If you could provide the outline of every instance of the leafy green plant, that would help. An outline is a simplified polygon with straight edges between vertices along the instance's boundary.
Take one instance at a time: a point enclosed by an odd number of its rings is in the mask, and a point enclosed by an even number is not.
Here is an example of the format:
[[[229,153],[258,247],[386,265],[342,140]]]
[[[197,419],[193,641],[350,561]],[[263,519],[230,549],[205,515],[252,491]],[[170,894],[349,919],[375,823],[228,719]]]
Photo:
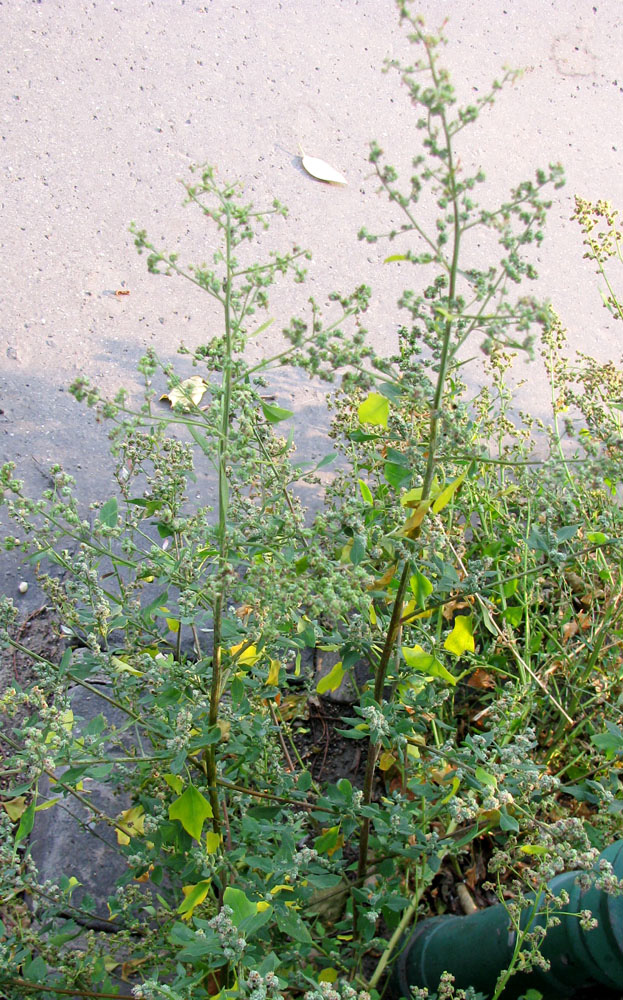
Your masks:
[[[514,853],[545,828],[561,858],[557,821],[581,803],[589,810],[583,831],[594,847],[611,835],[623,800],[606,758],[619,750],[602,739],[610,699],[612,727],[621,704],[619,514],[612,500],[620,479],[616,453],[618,372],[582,358],[570,382],[561,326],[547,305],[514,290],[537,275],[527,255],[543,238],[547,190],[563,183],[558,165],[517,186],[505,203],[492,211],[475,200],[485,176],[462,172],[464,132],[503,84],[472,106],[457,107],[449,75],[439,64],[440,42],[399,2],[420,59],[411,68],[394,63],[417,110],[422,146],[405,190],[375,143],[369,156],[397,219],[388,238],[415,245],[386,259],[410,262],[426,274],[423,292],[405,291],[398,305],[407,312],[395,358],[381,358],[366,345],[362,324],[371,291],[332,295],[324,312],[315,301],[283,330],[283,347],[256,364],[245,357],[249,337],[262,335],[270,285],[281,276],[303,282],[306,253],[296,247],[257,263],[253,240],[284,206],[258,211],[208,166],[199,168],[185,191],[220,241],[211,261],[189,267],[133,226],[136,245],[152,273],[180,276],[206,292],[222,315],[222,331],[205,345],[180,349],[182,373],[149,352],[140,362],[146,390],[138,403],[123,391],[110,401],[83,378],[71,390],[110,425],[116,490],[83,515],[72,493],[72,480],[58,465],[51,470],[53,485],[38,501],[27,498],[11,464],[2,469],[0,487],[17,535],[4,541],[34,563],[69,643],[59,665],[36,656],[37,686],[4,692],[1,706],[17,718],[6,744],[2,893],[9,901],[24,891],[36,901],[35,919],[4,924],[1,983],[16,995],[124,996],[119,970],[140,979],[134,997],[245,996],[278,1000],[282,990],[324,1000],[346,1000],[381,990],[407,925],[416,917],[445,858],[460,868],[476,838]],[[110,897],[107,939],[88,934],[85,947],[66,948],[92,914],[72,875],[41,886],[25,846],[39,810],[76,800],[111,825],[127,869]],[[334,396],[333,448],[343,457],[316,518],[308,519],[294,487],[314,483],[331,456],[309,469],[296,466],[292,435],[279,435],[292,414],[268,398],[270,371],[286,364],[340,386]],[[363,787],[344,775],[323,786],[310,771],[285,701],[290,685],[303,682],[314,695],[337,689],[348,674],[358,694],[338,730],[365,752]],[[514,415],[506,378],[513,350],[531,351],[539,329],[541,350],[549,371],[556,419],[550,428]],[[463,347],[469,344],[486,355],[486,384],[471,401],[463,381]],[[83,789],[90,778],[126,793],[126,809],[104,816]],[[76,685],[102,698],[102,713],[86,725],[74,718],[69,691]],[[321,681],[305,673],[308,650],[336,652],[338,661]],[[189,498],[196,464],[210,470],[213,495],[198,505]],[[16,610],[3,598],[4,642],[24,650],[11,628]],[[428,196],[438,217],[427,231],[415,207]],[[121,727],[108,723],[109,707],[126,719]],[[482,236],[494,256],[482,264]],[[577,434],[571,408],[586,418]]]

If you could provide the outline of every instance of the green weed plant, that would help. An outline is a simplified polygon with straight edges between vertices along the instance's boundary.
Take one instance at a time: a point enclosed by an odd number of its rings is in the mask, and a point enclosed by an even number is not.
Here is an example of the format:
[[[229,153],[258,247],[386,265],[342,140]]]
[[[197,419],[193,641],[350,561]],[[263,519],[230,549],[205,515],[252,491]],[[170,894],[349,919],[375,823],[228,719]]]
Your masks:
[[[464,873],[476,842],[494,853],[490,877],[501,897],[513,877],[517,893],[539,888],[566,866],[589,868],[620,823],[622,578],[620,552],[621,369],[566,355],[564,328],[549,306],[527,293],[551,195],[564,183],[559,165],[539,170],[495,210],[480,206],[483,172],[467,173],[464,133],[513,74],[508,74],[474,105],[459,107],[435,38],[401,1],[397,6],[417,52],[414,65],[388,64],[408,90],[422,142],[405,185],[375,143],[369,158],[391,210],[389,240],[411,248],[388,256],[426,275],[424,288],[403,291],[397,355],[378,357],[364,340],[369,288],[331,295],[327,311],[311,299],[306,317],[290,320],[280,352],[254,364],[246,360],[246,343],[264,329],[271,285],[282,277],[304,282],[306,253],[297,247],[256,262],[253,241],[285,207],[257,210],[208,166],[197,168],[186,188],[187,202],[203,215],[219,248],[209,262],[189,267],[134,227],[135,244],[153,274],[179,275],[203,290],[222,312],[222,331],[205,344],[179,350],[199,373],[187,380],[149,351],[139,364],[146,390],[137,406],[123,390],[111,401],[81,378],[71,392],[110,424],[115,486],[85,517],[73,495],[73,479],[55,465],[52,486],[38,500],[26,497],[10,463],[2,469],[1,494],[17,533],[3,542],[33,562],[68,643],[60,664],[35,656],[37,686],[3,693],[5,716],[27,707],[3,733],[1,989],[11,997],[269,998],[304,995],[309,1000],[353,1000],[381,994],[404,932],[431,904],[426,893],[443,863]],[[88,899],[72,905],[80,870],[65,872],[55,885],[40,883],[27,846],[38,810],[79,801],[90,809],[89,778],[124,792],[130,805],[109,821],[127,869],[108,899],[109,933],[83,930],[93,911]],[[321,786],[302,758],[286,696],[294,682],[316,696],[336,689],[363,661],[368,673],[338,728],[362,748],[366,766],[361,788],[346,777]],[[271,372],[285,365],[334,383],[331,454],[311,468],[297,465],[288,411],[266,398]],[[607,268],[622,246],[611,206],[577,200],[576,216],[605,285],[604,304],[619,319],[622,309]],[[507,375],[514,356],[536,347],[550,374],[553,414],[549,424],[515,412]],[[318,484],[318,472],[342,456],[316,517],[306,517],[296,484]],[[103,712],[85,727],[74,717],[68,692],[77,685],[101,695]],[[190,498],[195,466],[213,470],[214,503],[196,504]],[[304,667],[308,649],[336,652],[337,663],[319,683]],[[484,358],[483,388],[471,395],[463,379],[465,349]],[[13,604],[3,597],[3,640],[19,651]],[[500,996],[511,973],[535,958],[520,948],[494,995]],[[474,263],[482,236],[498,249],[490,263]],[[128,720],[121,730],[110,726],[105,712],[112,704]],[[419,203],[434,206],[437,224],[425,229]],[[19,906],[25,894],[34,908],[30,917]],[[455,995],[447,976],[438,995]],[[158,402],[165,383],[171,407]],[[360,239],[383,239],[363,228]]]

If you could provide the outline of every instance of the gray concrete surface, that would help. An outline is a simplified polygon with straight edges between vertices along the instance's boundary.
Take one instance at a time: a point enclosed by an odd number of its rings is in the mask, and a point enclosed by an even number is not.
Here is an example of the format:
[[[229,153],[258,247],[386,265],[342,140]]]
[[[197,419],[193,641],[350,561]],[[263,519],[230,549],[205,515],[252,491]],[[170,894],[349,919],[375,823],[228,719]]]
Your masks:
[[[85,373],[108,391],[134,383],[134,364],[148,345],[170,358],[180,338],[192,346],[211,334],[216,318],[202,294],[178,281],[149,277],[126,229],[132,219],[192,262],[207,256],[213,240],[195,213],[181,207],[181,179],[191,162],[214,162],[223,177],[242,179],[250,199],[263,203],[276,196],[290,206],[290,216],[262,239],[262,249],[302,244],[315,252],[308,286],[278,290],[270,310],[276,321],[253,351],[263,352],[290,316],[302,310],[307,297],[368,282],[375,293],[367,324],[375,347],[390,351],[396,339],[398,293],[414,279],[406,265],[382,266],[388,246],[357,243],[358,228],[389,228],[389,206],[377,196],[367,160],[367,141],[377,138],[397,167],[406,167],[417,146],[413,112],[395,74],[381,74],[384,56],[412,57],[391,0],[121,0],[5,0],[0,5],[0,411],[0,458],[13,460],[33,491],[46,487],[40,469],[57,459],[78,477],[82,501],[107,495],[106,435],[65,390],[76,374]],[[527,68],[526,75],[466,132],[461,157],[466,169],[482,164],[491,183],[482,200],[491,205],[515,182],[533,175],[533,168],[561,159],[567,169],[568,186],[556,195],[547,241],[539,255],[542,288],[570,326],[571,341],[603,358],[619,356],[617,332],[604,310],[576,228],[569,220],[574,192],[623,205],[622,137],[623,83],[621,0],[453,0],[422,0],[417,6],[432,28],[447,16],[445,62],[453,71],[461,100],[482,92],[505,64]],[[298,410],[301,447],[309,454],[323,454],[322,388],[287,380],[279,385],[280,400]],[[346,188],[325,187],[304,174],[296,156],[299,147],[332,163],[349,178]],[[35,589],[20,597],[16,587],[23,575],[13,558],[1,557],[0,586],[25,609],[37,602]],[[545,384],[535,369],[526,369],[528,401],[533,408],[545,407]],[[129,289],[130,295],[115,299],[117,288]]]
[[[37,813],[29,844],[32,857],[37,867],[40,882],[57,884],[61,875],[78,880],[78,884],[72,894],[66,914],[78,924],[104,930],[112,930],[107,900],[114,893],[117,881],[127,870],[126,860],[118,845],[115,830],[84,803],[89,802],[104,815],[116,820],[131,804],[128,795],[108,782],[87,778],[82,783],[83,801],[57,793],[44,776],[38,785],[41,801],[56,799],[56,805]],[[125,713],[83,688],[74,687],[69,694],[78,732],[83,732],[88,724],[101,714],[107,722],[103,732],[108,733],[113,726],[122,732],[126,730],[128,719]],[[134,733],[131,728],[124,736],[129,751],[132,746]],[[110,746],[108,750],[111,758],[119,754]],[[101,684],[103,694],[110,694],[109,688]],[[89,898],[93,905],[82,907]],[[94,683],[94,691],[101,687]]]

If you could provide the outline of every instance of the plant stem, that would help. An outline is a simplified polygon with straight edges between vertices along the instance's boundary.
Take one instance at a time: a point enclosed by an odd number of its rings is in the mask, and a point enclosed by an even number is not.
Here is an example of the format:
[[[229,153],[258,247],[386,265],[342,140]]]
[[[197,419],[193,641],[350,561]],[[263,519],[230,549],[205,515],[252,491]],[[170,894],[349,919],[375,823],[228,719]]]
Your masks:
[[[430,498],[437,460],[436,454],[445,385],[447,376],[454,323],[453,319],[447,319],[443,327],[442,344],[435,391],[430,414],[427,463],[422,487],[421,502],[425,503]],[[411,559],[405,558],[381,657],[376,672],[374,691],[375,701],[380,705],[382,701],[388,667],[401,625],[404,598],[411,573]],[[440,116],[445,139],[446,159],[446,174],[450,199],[453,205],[453,248],[449,272],[448,302],[451,309],[455,299],[459,260],[461,231],[459,207],[451,138],[445,113],[441,111]],[[372,799],[374,774],[381,743],[371,739],[369,744],[362,804],[369,805]],[[357,871],[357,879],[364,879],[366,870],[370,828],[370,819],[366,816],[362,820]],[[438,87],[439,81],[431,48],[423,38],[433,82]],[[353,908],[353,921],[356,929],[357,911],[354,903]]]
[[[228,480],[227,467],[229,443],[232,385],[232,305],[231,301],[232,287],[232,228],[229,206],[225,203],[226,217],[225,233],[226,239],[226,271],[224,303],[225,343],[226,352],[223,375],[221,409],[221,431],[218,449],[218,489],[219,585],[214,605],[214,616],[213,633],[214,641],[210,695],[209,724],[211,728],[217,725],[219,704],[222,691],[222,621],[227,590],[228,524]],[[216,746],[213,742],[206,750],[206,770],[210,802],[213,812],[212,823],[214,832],[220,834],[221,826],[217,781],[216,758]]]
[[[7,980],[8,984],[27,991],[50,992],[60,996],[97,998],[95,1000],[135,1000],[134,994],[109,993],[97,992],[80,988],[75,986],[70,989],[61,988],[46,984],[41,984],[15,977]]]

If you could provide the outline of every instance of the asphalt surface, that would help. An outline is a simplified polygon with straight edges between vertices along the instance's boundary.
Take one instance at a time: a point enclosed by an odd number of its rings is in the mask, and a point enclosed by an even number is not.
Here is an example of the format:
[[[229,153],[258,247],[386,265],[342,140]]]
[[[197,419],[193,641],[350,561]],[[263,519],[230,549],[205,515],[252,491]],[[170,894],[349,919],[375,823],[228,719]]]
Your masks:
[[[309,293],[323,300],[329,291],[369,283],[375,295],[367,324],[375,347],[391,351],[401,317],[394,302],[414,277],[408,265],[383,266],[388,244],[367,245],[356,240],[358,228],[391,229],[391,210],[377,194],[367,161],[368,140],[376,138],[400,170],[419,149],[413,111],[395,73],[381,74],[384,57],[414,58],[390,0],[211,0],[3,0],[0,7],[0,459],[14,461],[32,492],[46,488],[45,467],[58,460],[77,478],[81,503],[110,495],[106,434],[66,391],[77,374],[85,374],[108,392],[136,385],[135,364],[148,345],[170,359],[180,339],[192,346],[212,335],[218,318],[201,293],[177,280],[152,278],[134,248],[127,228],[132,219],[184,259],[199,262],[213,252],[213,237],[196,213],[180,207],[189,164],[210,161],[224,178],[240,178],[250,200],[263,205],[278,197],[291,211],[261,242],[261,250],[305,245],[315,254],[307,286],[280,288],[271,301],[274,324],[252,351],[264,354],[292,315],[302,312]],[[483,166],[489,182],[482,201],[491,207],[537,167],[561,160],[567,170],[568,186],[555,194],[546,243],[539,253],[540,291],[549,296],[569,327],[570,343],[603,358],[620,358],[619,331],[602,306],[590,265],[582,259],[581,237],[570,217],[575,193],[623,206],[623,86],[621,1],[558,0],[422,0],[417,7],[432,28],[447,16],[445,63],[453,71],[459,98],[466,102],[482,92],[507,64],[527,71],[465,135],[460,157],[466,169]],[[301,455],[319,456],[325,452],[323,388],[285,377],[275,385],[280,402],[296,410]],[[26,611],[38,602],[31,576],[7,555],[0,557],[0,587]],[[326,159],[349,179],[346,188],[327,187],[304,174],[298,151]],[[547,388],[539,369],[520,366],[525,402],[536,412],[546,412]],[[27,595],[17,591],[22,579],[32,581]]]

